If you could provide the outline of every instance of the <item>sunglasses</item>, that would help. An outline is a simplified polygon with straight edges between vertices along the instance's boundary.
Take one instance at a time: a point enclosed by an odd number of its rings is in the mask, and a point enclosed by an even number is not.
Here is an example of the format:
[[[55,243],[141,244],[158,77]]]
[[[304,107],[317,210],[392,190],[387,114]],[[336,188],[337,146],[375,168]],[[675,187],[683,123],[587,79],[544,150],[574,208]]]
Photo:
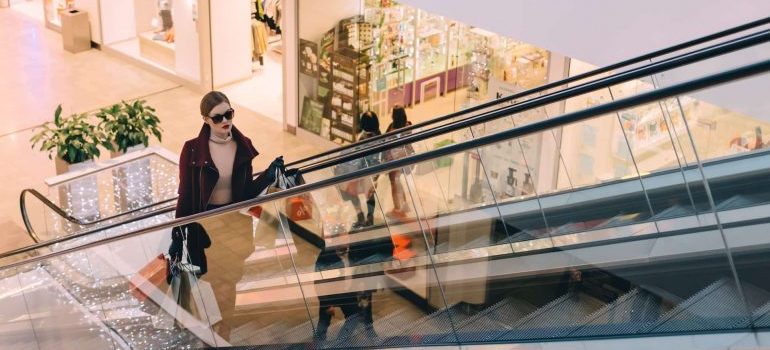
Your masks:
[[[223,122],[224,119],[231,120],[234,118],[234,110],[231,108],[221,114],[214,115],[209,117],[213,122],[214,124],[218,124],[222,122]]]

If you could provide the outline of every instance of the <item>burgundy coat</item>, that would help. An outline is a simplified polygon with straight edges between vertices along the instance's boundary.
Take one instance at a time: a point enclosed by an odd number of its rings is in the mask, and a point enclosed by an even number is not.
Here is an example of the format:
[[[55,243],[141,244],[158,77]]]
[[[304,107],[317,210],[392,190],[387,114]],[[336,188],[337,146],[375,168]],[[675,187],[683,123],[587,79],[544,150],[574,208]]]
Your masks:
[[[219,176],[218,171],[212,159],[209,149],[210,127],[204,124],[198,137],[186,142],[182,150],[179,163],[179,185],[176,212],[177,218],[194,214],[205,211],[209,200]],[[234,162],[232,176],[232,196],[233,202],[237,202],[255,198],[257,194],[253,179],[252,161],[258,154],[250,139],[244,136],[234,125],[231,132],[234,141],[238,144]]]
[[[210,127],[204,124],[197,138],[187,141],[183,147],[180,157],[179,166],[179,183],[176,213],[177,218],[199,213],[205,211],[219,175],[218,171],[211,157],[209,149]],[[232,196],[233,202],[248,200],[256,197],[258,188],[253,179],[252,161],[258,154],[251,141],[233,126],[231,133],[237,146],[232,175]],[[182,254],[182,232],[188,231],[188,250],[190,261],[193,265],[201,267],[201,275],[207,272],[207,264],[204,250],[212,244],[209,237],[202,225],[194,223],[172,229],[172,243],[168,253],[173,258],[180,259]]]

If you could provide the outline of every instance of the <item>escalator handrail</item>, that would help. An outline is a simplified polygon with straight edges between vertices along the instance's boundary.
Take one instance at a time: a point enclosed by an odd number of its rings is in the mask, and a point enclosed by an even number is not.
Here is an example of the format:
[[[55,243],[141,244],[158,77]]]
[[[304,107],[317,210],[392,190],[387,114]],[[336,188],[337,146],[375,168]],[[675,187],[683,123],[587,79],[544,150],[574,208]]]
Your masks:
[[[770,41],[770,29],[759,32],[667,59],[594,81],[582,84],[509,106],[450,123],[409,135],[403,136],[385,143],[374,145],[327,160],[320,161],[300,169],[303,173],[308,173],[387,150],[392,148],[425,140],[435,136],[452,132],[483,123],[508,115],[543,106],[592,91],[610,87],[616,84],[648,76],[679,67]],[[140,220],[146,216],[140,216],[135,219]],[[51,207],[58,212],[62,209]],[[404,128],[396,131],[403,132]],[[29,219],[25,217],[25,223]]]
[[[308,162],[314,159],[345,151],[352,148],[376,142],[403,132],[407,132],[481,110],[541,92],[615,70],[627,66],[649,60],[664,55],[744,31],[770,23],[770,16],[761,19],[685,42],[613,64],[560,80],[487,102],[445,115],[388,132],[360,141],[345,145],[289,163],[285,166],[291,167]]]
[[[246,201],[229,205],[223,207],[135,230],[127,233],[97,240],[73,247],[34,256],[27,259],[10,263],[0,267],[0,271],[13,268],[81,250],[153,232],[191,223],[222,214],[251,207],[273,201],[284,199],[350,181],[398,169],[436,158],[483,147],[506,140],[523,137],[607,114],[612,113],[688,93],[698,90],[764,73],[770,72],[770,59],[700,78],[667,87],[663,87],[652,91],[599,105],[553,118],[547,119],[516,127],[493,134],[450,145],[423,153],[416,154],[359,170],[277,192]],[[12,255],[11,252],[0,254],[0,259],[16,254],[31,252],[90,234],[95,232],[84,232],[16,250]]]
[[[34,189],[29,188],[22,190],[20,197],[20,208],[23,221],[28,234],[36,244],[41,241],[37,233],[34,229],[30,222],[26,202],[26,195],[32,195],[60,216],[71,223],[82,226],[89,226],[98,224],[150,208],[175,201],[177,197],[167,199],[154,203],[149,204],[126,211],[122,212],[100,219],[90,221],[77,218],[67,213],[62,209],[38,191]]]

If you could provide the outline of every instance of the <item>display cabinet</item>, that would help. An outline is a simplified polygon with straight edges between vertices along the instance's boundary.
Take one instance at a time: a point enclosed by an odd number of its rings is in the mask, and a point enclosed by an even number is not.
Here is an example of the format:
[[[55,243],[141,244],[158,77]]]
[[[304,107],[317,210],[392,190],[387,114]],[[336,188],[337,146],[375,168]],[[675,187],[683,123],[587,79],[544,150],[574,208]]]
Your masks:
[[[338,143],[355,142],[359,130],[358,117],[368,106],[368,87],[369,81],[368,56],[362,54],[349,48],[342,48],[334,52],[332,56],[332,80],[331,103],[331,119],[330,139]]]
[[[418,79],[446,71],[447,70],[448,52],[447,38],[448,34],[448,21],[441,16],[433,15],[421,10],[417,10],[417,23],[416,48],[415,55],[416,67],[415,74]]]

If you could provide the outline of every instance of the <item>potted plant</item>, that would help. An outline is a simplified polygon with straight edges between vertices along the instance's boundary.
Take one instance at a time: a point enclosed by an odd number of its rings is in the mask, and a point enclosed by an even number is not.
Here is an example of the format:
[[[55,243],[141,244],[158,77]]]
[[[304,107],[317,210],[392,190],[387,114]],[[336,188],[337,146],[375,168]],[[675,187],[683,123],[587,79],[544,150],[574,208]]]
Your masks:
[[[40,144],[40,150],[48,152],[49,160],[56,154],[56,174],[61,174],[73,169],[72,165],[89,163],[100,155],[99,145],[111,150],[113,145],[107,141],[103,132],[96,126],[88,122],[88,114],[74,114],[68,117],[61,117],[62,108],[60,104],[56,109],[53,122],[49,121],[38,128],[42,129],[30,138],[33,148]]]
[[[101,109],[95,116],[100,120],[99,126],[105,133],[109,141],[113,143],[114,147],[112,157],[118,156],[141,147],[148,147],[150,135],[154,135],[160,142],[162,129],[159,127],[160,120],[155,113],[155,109],[147,105],[145,100],[137,100],[133,102],[122,102],[106,108]]]

